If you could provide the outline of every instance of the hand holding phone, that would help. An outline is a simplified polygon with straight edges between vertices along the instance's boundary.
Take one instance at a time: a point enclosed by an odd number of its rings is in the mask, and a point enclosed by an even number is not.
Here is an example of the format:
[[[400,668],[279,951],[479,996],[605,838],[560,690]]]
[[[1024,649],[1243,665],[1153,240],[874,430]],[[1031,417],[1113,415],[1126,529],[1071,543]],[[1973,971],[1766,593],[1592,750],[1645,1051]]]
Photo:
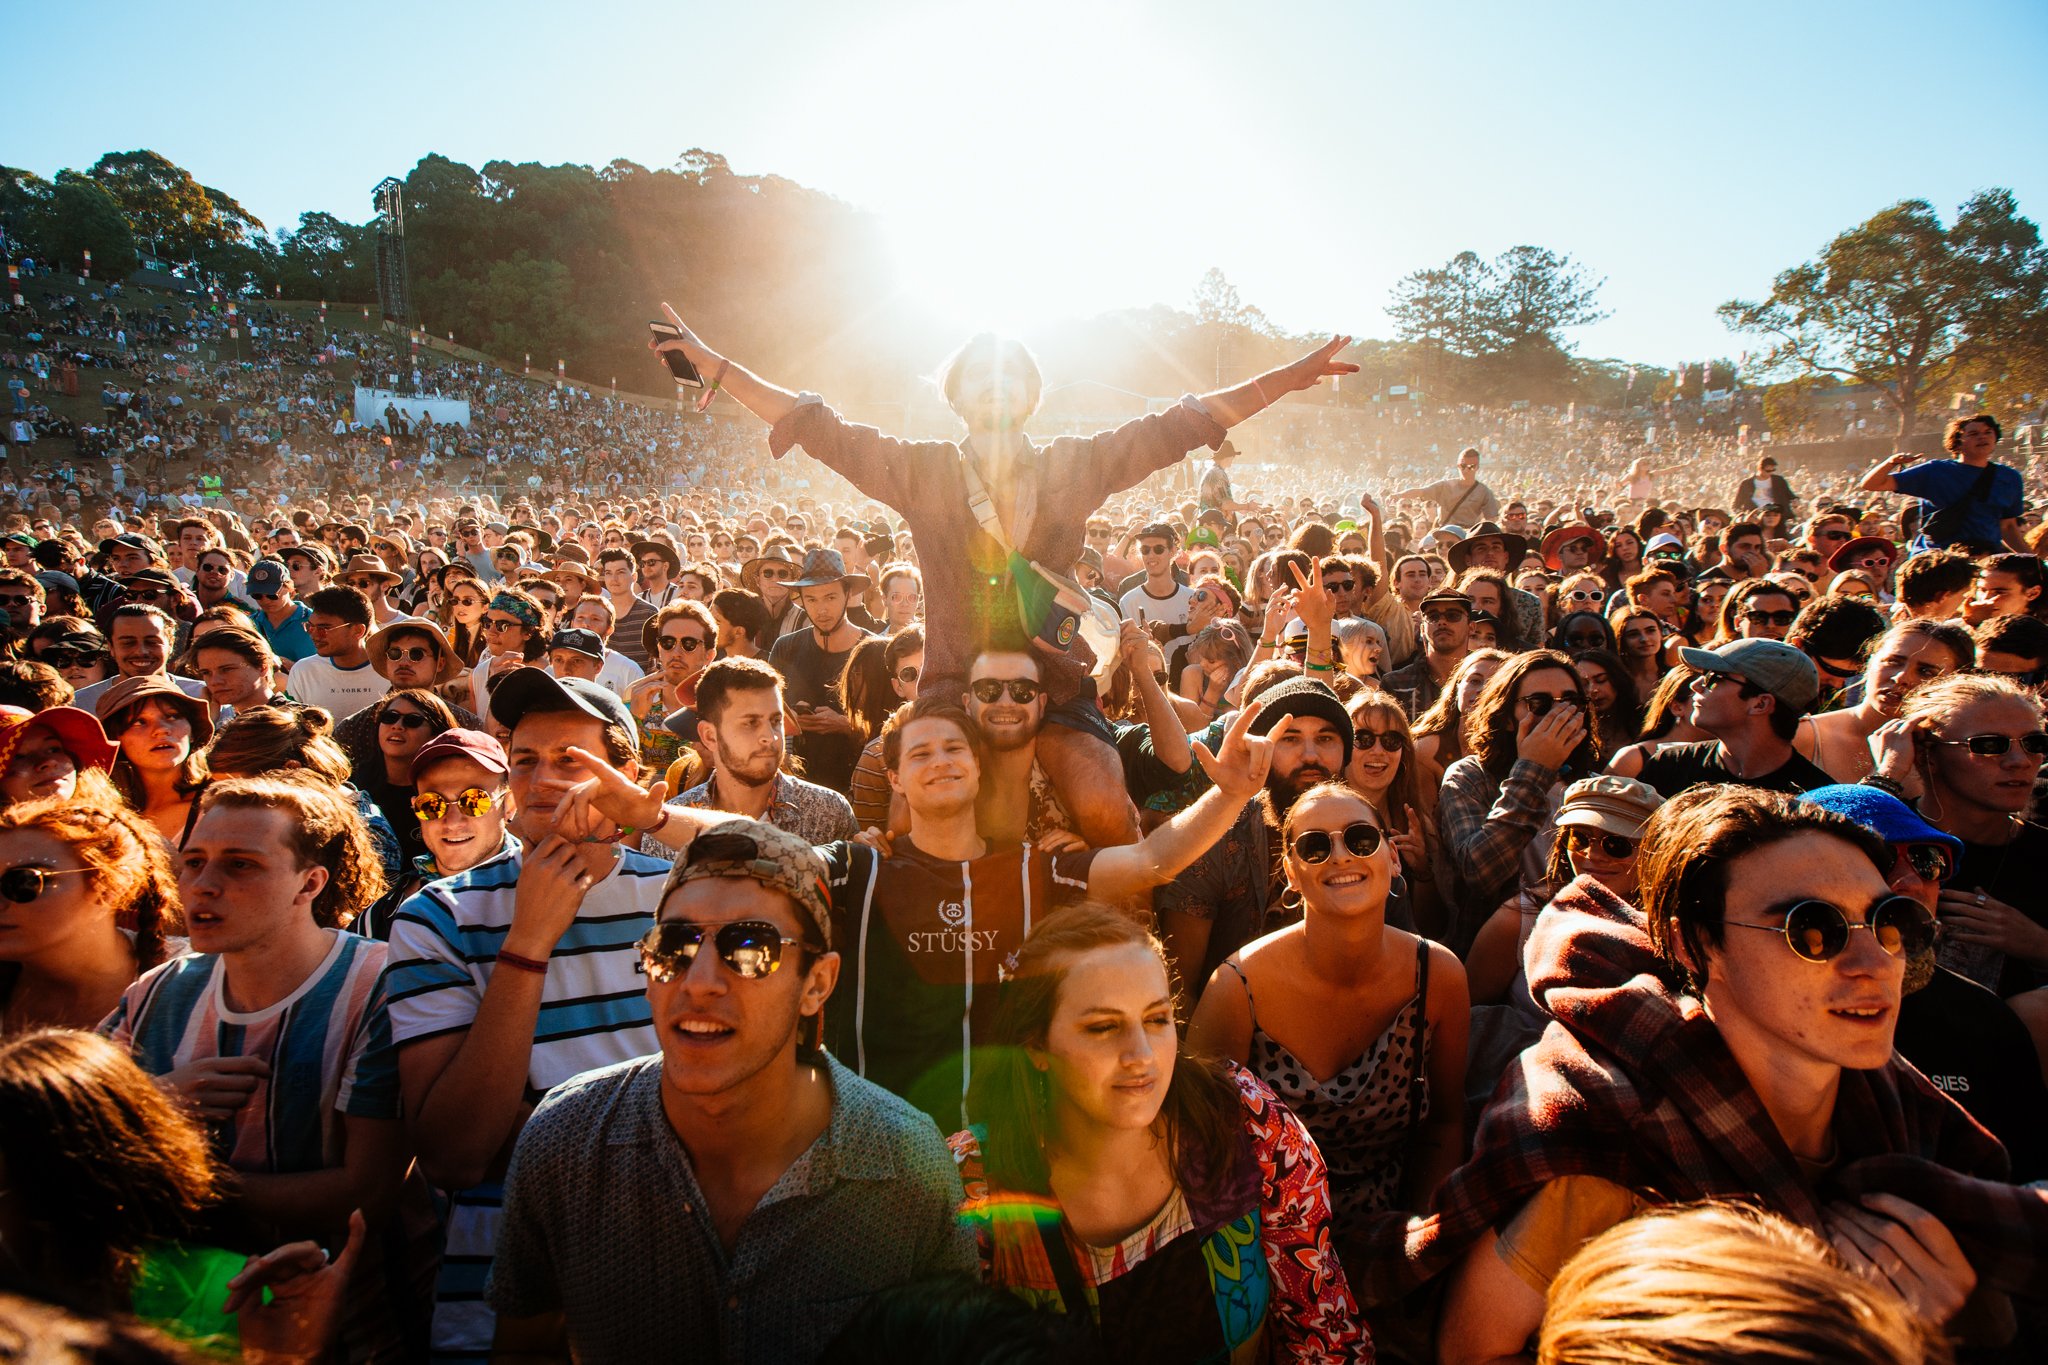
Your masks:
[[[652,321],[648,324],[651,335],[650,345],[655,348],[678,383],[693,388],[704,388],[704,379],[682,348],[683,331],[674,324],[663,321]],[[664,350],[664,343],[675,343]]]

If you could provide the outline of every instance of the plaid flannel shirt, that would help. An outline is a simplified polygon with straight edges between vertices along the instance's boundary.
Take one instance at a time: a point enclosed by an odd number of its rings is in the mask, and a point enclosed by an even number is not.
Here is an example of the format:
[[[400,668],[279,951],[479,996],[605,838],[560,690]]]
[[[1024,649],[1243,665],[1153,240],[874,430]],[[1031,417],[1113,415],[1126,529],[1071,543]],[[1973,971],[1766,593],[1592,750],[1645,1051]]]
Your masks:
[[[1496,784],[1474,754],[1454,761],[1446,771],[1439,794],[1438,823],[1445,860],[1451,871],[1447,944],[1462,953],[1488,915],[1523,886],[1540,882],[1554,832],[1553,818],[1563,790],[1558,771],[1526,759],[1516,759],[1505,780]]]

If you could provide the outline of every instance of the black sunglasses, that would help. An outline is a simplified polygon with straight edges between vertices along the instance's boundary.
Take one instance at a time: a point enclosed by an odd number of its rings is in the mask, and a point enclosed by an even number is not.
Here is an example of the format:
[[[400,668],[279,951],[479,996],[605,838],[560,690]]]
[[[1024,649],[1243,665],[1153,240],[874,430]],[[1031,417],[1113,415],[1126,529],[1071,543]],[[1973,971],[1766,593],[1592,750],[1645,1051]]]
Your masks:
[[[37,660],[57,669],[77,666],[95,661],[101,657],[101,651],[84,651],[66,647],[60,647],[43,650],[35,656]]]
[[[1400,752],[1403,747],[1403,738],[1397,731],[1373,731],[1362,729],[1354,729],[1354,746],[1360,750],[1369,749],[1376,745],[1387,752]]]
[[[1570,826],[1565,830],[1568,843],[1573,850],[1591,850],[1597,843],[1609,858],[1624,859],[1634,855],[1637,845],[1636,840],[1582,826]]]
[[[416,712],[402,712],[394,708],[387,708],[379,713],[377,718],[380,726],[400,726],[406,730],[420,729],[428,724],[428,717]]]
[[[1582,710],[1585,706],[1584,694],[1575,692],[1558,696],[1542,693],[1536,693],[1520,698],[1532,716],[1539,717],[1546,715],[1554,706],[1561,703]]]
[[[1310,830],[1297,834],[1290,845],[1295,857],[1304,863],[1314,865],[1327,861],[1335,851],[1337,837],[1341,834],[1344,846],[1353,856],[1368,857],[1379,849],[1384,837],[1381,829],[1367,821],[1357,821],[1349,824],[1340,831]]]
[[[1940,844],[1924,842],[1892,845],[1896,851],[1922,880],[1938,884],[1946,882],[1954,871],[1954,860],[1950,848]]]
[[[17,865],[0,872],[0,896],[15,904],[29,904],[40,898],[47,888],[49,878],[57,876],[90,871],[89,868],[67,869],[47,868],[29,865]]]
[[[674,650],[678,649],[687,654],[692,654],[707,648],[707,642],[695,636],[681,637],[662,635],[657,638],[658,647],[663,650]]]
[[[2008,753],[2014,742],[2013,737],[1996,734],[1979,734],[1960,739],[1929,738],[1931,743],[1950,746],[1964,746],[1975,756],[2001,756]],[[2017,741],[2027,755],[2037,757],[2048,755],[2048,734],[2037,732],[2019,736]]]
[[[696,958],[707,934],[711,935],[717,955],[728,968],[743,979],[756,980],[772,974],[780,965],[783,948],[803,943],[803,939],[784,936],[776,926],[766,921],[739,921],[718,926],[714,932],[691,921],[669,920],[656,923],[639,941],[638,946],[648,979],[664,985],[685,974]]]
[[[1781,932],[1792,950],[1803,959],[1815,963],[1828,962],[1846,950],[1852,930],[1866,929],[1873,933],[1880,947],[1891,956],[1915,956],[1932,948],[1936,935],[1936,920],[1919,901],[1900,895],[1889,895],[1870,908],[1865,923],[1852,923],[1843,908],[1819,899],[1802,899],[1787,908],[1782,923],[1760,923],[1723,919],[1724,925]]]
[[[1011,699],[1021,704],[1030,704],[1041,695],[1043,688],[1038,682],[1026,679],[983,679],[970,684],[970,691],[974,698],[984,704],[994,704],[1002,698],[1006,691]]]
[[[1789,627],[1796,619],[1797,613],[1792,610],[1766,610],[1754,608],[1743,611],[1744,618],[1755,623]]]

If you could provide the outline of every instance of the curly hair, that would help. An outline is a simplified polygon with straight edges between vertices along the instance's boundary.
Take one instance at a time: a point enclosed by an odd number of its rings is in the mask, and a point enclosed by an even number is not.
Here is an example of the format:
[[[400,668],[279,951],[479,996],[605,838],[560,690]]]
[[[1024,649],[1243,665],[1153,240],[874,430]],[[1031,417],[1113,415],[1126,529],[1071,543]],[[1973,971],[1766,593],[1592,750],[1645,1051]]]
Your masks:
[[[166,957],[165,934],[183,927],[176,885],[167,849],[155,828],[126,805],[103,799],[104,786],[83,783],[73,796],[22,803],[0,810],[0,832],[34,829],[67,846],[88,870],[89,880],[104,904],[111,906],[116,923],[133,934],[132,948],[138,972],[159,965]]]
[[[200,819],[217,808],[278,810],[289,817],[287,843],[299,867],[325,867],[330,877],[312,901],[313,919],[324,928],[343,928],[387,890],[385,874],[365,822],[354,805],[334,784],[305,771],[292,770],[259,777],[236,777],[211,784],[199,800]]]
[[[333,718],[319,707],[260,707],[236,714],[216,735],[201,757],[207,777],[256,776],[291,767],[307,770],[338,785],[350,781],[353,766],[340,745],[332,738]]]

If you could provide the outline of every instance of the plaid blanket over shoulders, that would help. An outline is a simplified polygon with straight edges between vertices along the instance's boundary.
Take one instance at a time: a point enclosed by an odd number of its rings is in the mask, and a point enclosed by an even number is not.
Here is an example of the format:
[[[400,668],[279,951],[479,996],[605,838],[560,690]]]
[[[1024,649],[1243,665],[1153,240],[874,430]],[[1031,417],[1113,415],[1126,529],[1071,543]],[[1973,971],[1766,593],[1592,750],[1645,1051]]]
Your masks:
[[[1353,1285],[1367,1306],[1394,1302],[1450,1267],[1487,1229],[1502,1229],[1542,1186],[1565,1175],[1598,1175],[1661,1203],[1717,1198],[1746,1200],[1816,1229],[1826,1202],[1886,1191],[1926,1208],[1946,1223],[1986,1286],[2034,1296],[2048,1291],[2048,1191],[2011,1185],[2005,1150],[1962,1109],[1898,1055],[1882,1070],[1843,1073],[1834,1121],[1839,1159],[1816,1189],[1802,1172],[1711,1020],[1697,1003],[1668,989],[1637,909],[1586,877],[1561,890],[1540,916],[1525,958],[1532,993],[1553,1015],[1544,1035],[1509,1068],[1478,1126],[1473,1156],[1446,1181],[1427,1215],[1391,1213],[1374,1220],[1339,1248]]]

